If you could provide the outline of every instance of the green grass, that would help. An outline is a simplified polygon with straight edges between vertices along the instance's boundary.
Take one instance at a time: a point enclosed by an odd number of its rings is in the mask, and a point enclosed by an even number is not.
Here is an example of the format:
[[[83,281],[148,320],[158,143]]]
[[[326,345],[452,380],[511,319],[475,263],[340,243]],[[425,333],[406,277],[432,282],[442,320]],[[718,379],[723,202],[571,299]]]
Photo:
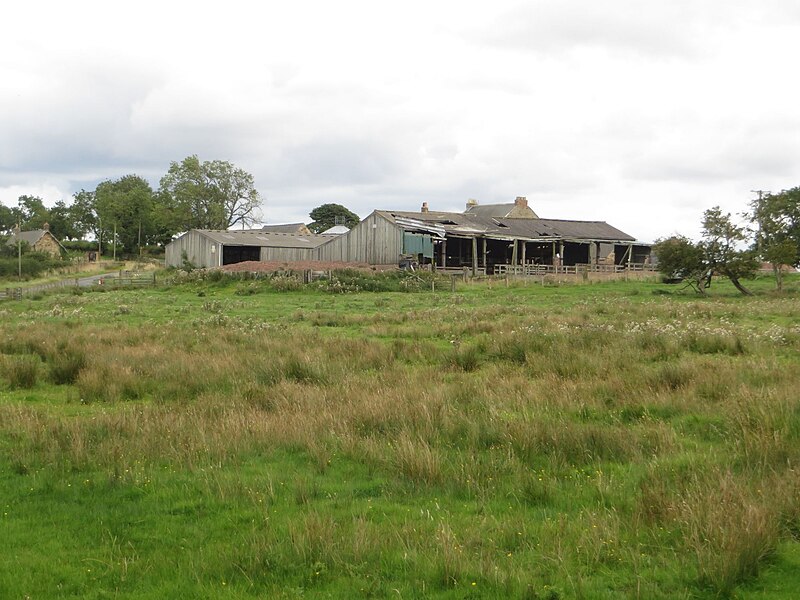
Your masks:
[[[777,296],[767,279],[754,282],[756,296],[746,299],[724,284],[703,299],[654,282],[628,282],[576,285],[490,282],[414,292],[347,292],[320,284],[312,289],[260,281],[192,281],[164,288],[59,294],[0,304],[0,498],[4,552],[0,554],[0,597],[73,598],[385,598],[790,598],[795,593],[800,521],[800,403],[796,391],[800,328],[800,281],[795,276]],[[359,288],[400,284],[348,273],[340,281]]]

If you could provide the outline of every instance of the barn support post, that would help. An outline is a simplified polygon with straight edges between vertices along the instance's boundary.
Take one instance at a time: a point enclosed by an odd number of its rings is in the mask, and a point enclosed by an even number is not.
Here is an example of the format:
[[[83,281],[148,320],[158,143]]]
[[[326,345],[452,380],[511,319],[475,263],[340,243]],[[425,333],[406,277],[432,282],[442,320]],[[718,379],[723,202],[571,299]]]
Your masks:
[[[518,251],[518,247],[517,240],[515,239],[513,240],[512,255],[511,261],[513,268],[513,273],[516,278],[517,271]]]
[[[557,265],[557,248],[555,240],[552,244],[552,264],[555,268]]]
[[[446,239],[441,240],[440,249],[440,265],[442,268],[446,268]]]
[[[472,276],[476,277],[478,273],[478,242],[477,237],[472,237]]]
[[[526,253],[526,243],[525,241],[521,241],[521,258],[522,272],[523,276],[525,275]]]
[[[485,274],[488,274],[487,255],[487,239],[483,238],[482,248],[483,260],[483,265]]]

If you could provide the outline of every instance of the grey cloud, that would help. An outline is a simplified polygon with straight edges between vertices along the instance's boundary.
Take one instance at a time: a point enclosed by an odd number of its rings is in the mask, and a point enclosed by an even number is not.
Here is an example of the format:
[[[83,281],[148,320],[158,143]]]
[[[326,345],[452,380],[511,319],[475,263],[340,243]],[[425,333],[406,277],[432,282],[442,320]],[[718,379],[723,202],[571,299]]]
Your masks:
[[[576,0],[552,1],[519,5],[492,23],[490,32],[477,32],[472,34],[485,43],[495,46],[521,49],[546,54],[560,53],[578,48],[601,48],[635,54],[662,57],[693,57],[702,51],[703,43],[702,32],[706,26],[713,25],[712,16],[718,19],[718,14],[707,14],[695,3],[683,1],[645,5],[637,0],[619,0],[605,3]]]
[[[317,143],[308,143],[286,148],[274,163],[262,167],[261,171],[272,184],[293,184],[301,186],[362,185],[378,183],[397,175],[402,171],[402,161],[397,152],[389,145],[382,145],[372,141],[337,139],[321,137]]]

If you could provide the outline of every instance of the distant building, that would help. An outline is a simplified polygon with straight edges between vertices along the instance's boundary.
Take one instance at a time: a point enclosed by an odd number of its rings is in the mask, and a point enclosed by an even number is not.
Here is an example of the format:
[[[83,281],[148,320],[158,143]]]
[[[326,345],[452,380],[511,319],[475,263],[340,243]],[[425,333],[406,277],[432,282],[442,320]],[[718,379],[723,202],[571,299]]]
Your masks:
[[[27,231],[15,232],[11,235],[7,241],[8,245],[17,246],[19,239],[27,243],[33,251],[47,254],[55,258],[60,258],[65,249],[55,236],[49,230],[49,226],[46,222],[43,229],[39,229]]]
[[[347,233],[351,230],[344,225],[336,225],[326,230],[321,232],[320,235],[342,235]]]
[[[483,217],[506,218],[514,218],[537,219],[538,215],[529,207],[526,197],[517,197],[514,203],[502,204],[479,205],[476,200],[470,199],[467,203],[467,208],[464,214]]]

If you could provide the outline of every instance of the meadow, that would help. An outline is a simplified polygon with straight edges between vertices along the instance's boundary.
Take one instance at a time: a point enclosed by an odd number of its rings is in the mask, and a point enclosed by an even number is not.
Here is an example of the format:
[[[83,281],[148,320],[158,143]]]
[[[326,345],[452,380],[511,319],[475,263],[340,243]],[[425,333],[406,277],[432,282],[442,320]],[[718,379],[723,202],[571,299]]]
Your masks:
[[[256,282],[190,276],[159,288],[44,295],[0,305],[0,598],[698,598],[792,598],[800,587],[800,278],[790,278],[779,296],[768,278],[753,283],[753,298],[717,282],[706,299],[665,284],[638,281],[572,285],[492,281],[431,290],[397,278],[389,292],[363,278],[345,277],[308,289],[287,278]]]

